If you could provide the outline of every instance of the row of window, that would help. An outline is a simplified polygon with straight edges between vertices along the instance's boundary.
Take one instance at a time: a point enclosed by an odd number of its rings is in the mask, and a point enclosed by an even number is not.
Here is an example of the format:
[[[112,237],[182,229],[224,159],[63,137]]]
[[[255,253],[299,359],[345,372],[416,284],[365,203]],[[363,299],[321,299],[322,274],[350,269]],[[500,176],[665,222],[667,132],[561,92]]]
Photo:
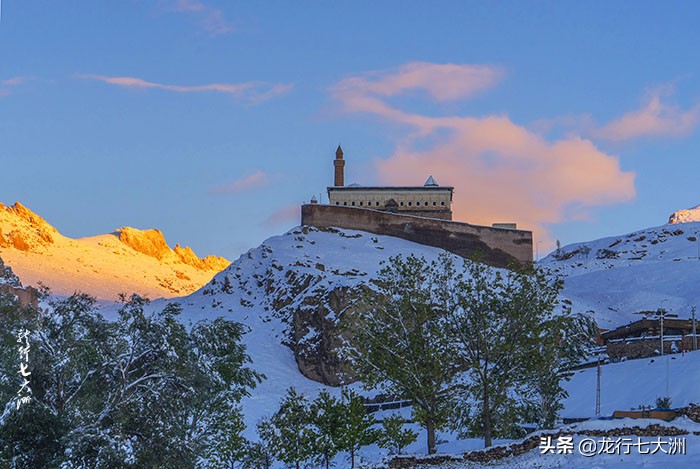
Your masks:
[[[359,206],[363,206],[363,201],[359,201]],[[445,201],[441,201],[441,206],[445,206]],[[347,206],[349,202],[343,202],[343,205]],[[407,202],[408,206],[412,206],[412,202]],[[424,206],[428,206],[429,202],[424,202]],[[371,206],[371,202],[367,202],[367,206]],[[404,202],[400,202],[400,206],[404,206]],[[420,202],[416,202],[416,206],[420,206]],[[350,205],[355,206],[356,205],[354,201]],[[433,202],[432,205],[436,207],[436,202]],[[381,204],[378,202],[376,202],[376,206],[378,206]],[[340,202],[336,202],[336,205],[340,205]]]

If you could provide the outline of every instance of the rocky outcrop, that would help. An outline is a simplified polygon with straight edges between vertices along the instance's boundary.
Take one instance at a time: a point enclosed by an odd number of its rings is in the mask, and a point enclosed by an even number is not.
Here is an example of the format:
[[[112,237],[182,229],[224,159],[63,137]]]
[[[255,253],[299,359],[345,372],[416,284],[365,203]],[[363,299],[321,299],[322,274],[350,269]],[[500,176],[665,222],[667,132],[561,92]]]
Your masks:
[[[164,260],[172,258],[173,252],[167,244],[161,231],[156,229],[142,230],[129,227],[124,227],[114,231],[121,242],[130,247],[136,251],[159,260]]]
[[[30,210],[17,201],[13,206],[5,206],[0,202],[0,211],[4,211],[6,215],[14,221],[5,234],[0,228],[0,247],[12,247],[21,251],[29,251],[38,247],[50,245],[54,242],[54,237],[58,232],[41,217]]]
[[[138,252],[161,261],[176,263],[183,263],[200,270],[208,270],[217,272],[222,270],[228,266],[230,262],[222,257],[212,256],[208,256],[204,258],[199,258],[190,247],[181,247],[178,243],[174,250],[169,247],[161,231],[156,229],[141,230],[129,227],[123,227],[114,232],[121,242]]]
[[[187,246],[183,248],[177,243],[173,251],[181,262],[201,270],[207,270],[219,272],[227,267],[230,263],[226,258],[210,255],[203,258],[199,258],[190,247]]]
[[[669,224],[678,224],[683,223],[696,222],[700,221],[700,205],[688,209],[680,210],[673,213],[669,218]]]
[[[300,372],[306,377],[331,386],[341,386],[355,381],[356,377],[350,365],[338,355],[338,351],[348,337],[350,328],[343,327],[342,320],[351,321],[355,310],[361,302],[362,289],[350,289],[343,286],[329,290],[318,290],[313,295],[304,297],[302,304],[293,312],[291,344]]]

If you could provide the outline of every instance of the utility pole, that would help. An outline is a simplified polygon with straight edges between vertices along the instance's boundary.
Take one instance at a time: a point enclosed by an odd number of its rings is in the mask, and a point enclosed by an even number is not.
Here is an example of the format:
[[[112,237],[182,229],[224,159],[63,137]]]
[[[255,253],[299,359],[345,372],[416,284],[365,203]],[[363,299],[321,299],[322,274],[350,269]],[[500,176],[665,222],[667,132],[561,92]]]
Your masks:
[[[693,350],[697,350],[697,343],[696,324],[695,314],[696,312],[696,308],[694,305],[692,308],[692,323],[693,343]]]
[[[596,416],[599,417],[600,415],[600,408],[601,386],[601,371],[600,356],[598,357],[597,368],[597,379],[596,402]]]
[[[657,314],[660,320],[660,347],[661,345],[660,355],[663,356],[664,354],[664,339],[663,335],[664,327],[664,318],[676,318],[679,316],[676,314],[668,313],[665,309],[661,308],[657,310]]]
[[[664,354],[664,341],[663,337],[664,319],[665,311],[661,310],[659,311],[660,317],[660,337],[661,345],[660,343],[661,349],[660,349],[662,357]]]
[[[669,369],[670,357],[667,357],[666,376],[666,397],[669,398]]]

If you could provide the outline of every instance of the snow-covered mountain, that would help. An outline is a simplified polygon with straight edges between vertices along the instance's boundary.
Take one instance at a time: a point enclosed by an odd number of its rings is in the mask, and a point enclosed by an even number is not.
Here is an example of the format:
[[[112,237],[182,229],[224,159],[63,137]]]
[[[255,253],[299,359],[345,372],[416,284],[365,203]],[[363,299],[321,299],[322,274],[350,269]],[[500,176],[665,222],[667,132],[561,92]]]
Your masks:
[[[571,300],[576,310],[592,310],[596,319],[601,327],[612,328],[640,319],[639,311],[654,311],[660,308],[676,313],[682,318],[690,317],[692,307],[700,304],[700,258],[700,222],[678,223],[644,229],[623,235],[608,237],[588,242],[572,244],[552,253],[540,261],[540,265],[563,277],[565,281],[563,295]]]
[[[72,239],[64,236],[43,219],[19,203],[9,206],[0,205],[0,255],[25,285],[36,285],[40,282],[50,287],[53,292],[60,295],[71,294],[77,290],[89,293],[101,300],[116,300],[119,293],[138,293],[152,298],[181,296],[194,292],[230,263],[226,259],[210,256],[199,259],[189,247],[182,248],[177,244],[173,250],[167,245],[162,233],[156,229],[143,231],[126,227],[111,233],[86,238]]]

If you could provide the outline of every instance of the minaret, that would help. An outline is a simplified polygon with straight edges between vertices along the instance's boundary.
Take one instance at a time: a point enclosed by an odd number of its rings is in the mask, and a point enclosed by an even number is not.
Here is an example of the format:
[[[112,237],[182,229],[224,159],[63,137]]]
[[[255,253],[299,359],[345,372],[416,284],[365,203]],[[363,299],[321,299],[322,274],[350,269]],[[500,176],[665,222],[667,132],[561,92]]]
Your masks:
[[[334,169],[335,167],[334,176],[334,186],[344,186],[344,168],[345,162],[343,158],[344,153],[340,145],[339,145],[336,151],[336,157],[334,161]]]

